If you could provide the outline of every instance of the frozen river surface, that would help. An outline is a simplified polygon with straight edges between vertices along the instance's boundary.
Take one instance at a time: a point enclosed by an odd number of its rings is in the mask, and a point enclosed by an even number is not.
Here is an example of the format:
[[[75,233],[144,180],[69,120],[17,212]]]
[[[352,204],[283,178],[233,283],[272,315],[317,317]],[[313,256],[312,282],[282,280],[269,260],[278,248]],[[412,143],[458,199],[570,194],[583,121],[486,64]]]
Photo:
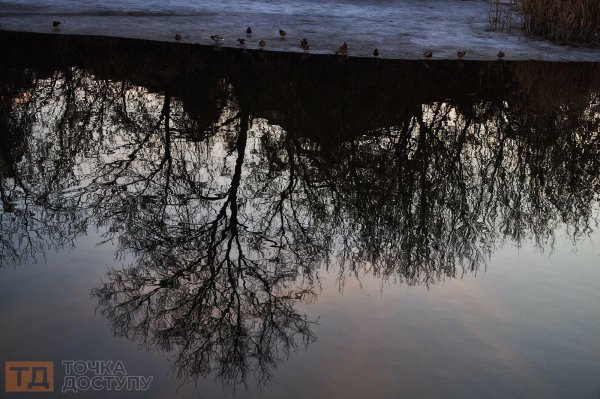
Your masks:
[[[256,48],[260,39],[266,40],[268,50],[299,51],[299,39],[306,37],[311,44],[313,53],[332,53],[345,41],[349,43],[351,56],[371,56],[374,48],[378,48],[383,58],[419,59],[424,51],[432,50],[435,59],[455,59],[457,50],[467,50],[467,59],[495,59],[499,50],[503,50],[509,60],[600,61],[600,50],[560,45],[541,40],[526,40],[517,28],[510,33],[489,31],[489,6],[486,0],[428,0],[352,1],[348,0],[302,1],[269,0],[239,2],[232,0],[166,0],[105,0],[92,2],[80,0],[0,0],[0,29],[71,34],[94,34],[171,41],[176,33],[181,33],[184,42],[210,44],[210,35],[219,34],[225,38],[223,46],[237,46],[237,38],[244,38],[247,26],[253,27],[253,35],[247,39],[246,48]],[[60,31],[54,31],[50,23],[54,20],[62,21]],[[278,29],[288,31],[288,40],[279,40]]]

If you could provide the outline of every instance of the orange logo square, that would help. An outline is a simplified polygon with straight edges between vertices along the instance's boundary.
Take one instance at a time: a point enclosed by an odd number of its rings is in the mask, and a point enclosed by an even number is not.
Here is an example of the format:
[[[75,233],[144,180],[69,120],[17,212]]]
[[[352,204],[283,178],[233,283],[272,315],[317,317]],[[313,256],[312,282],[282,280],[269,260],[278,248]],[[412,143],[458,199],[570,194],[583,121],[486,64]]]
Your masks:
[[[54,362],[48,361],[7,361],[5,364],[5,392],[54,392]]]

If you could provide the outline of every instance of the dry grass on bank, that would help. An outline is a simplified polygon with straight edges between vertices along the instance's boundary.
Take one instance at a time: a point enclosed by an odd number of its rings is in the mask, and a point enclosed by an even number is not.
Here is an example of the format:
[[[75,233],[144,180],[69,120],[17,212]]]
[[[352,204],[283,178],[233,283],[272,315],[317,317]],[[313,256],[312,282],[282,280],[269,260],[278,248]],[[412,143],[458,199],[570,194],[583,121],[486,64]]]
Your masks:
[[[595,44],[600,44],[600,0],[522,0],[523,25],[527,34],[536,35],[541,35],[555,41],[576,42]]]
[[[490,21],[492,29],[501,30],[507,30],[519,24],[519,18],[526,36],[542,36],[557,42],[576,42],[600,45],[600,0],[490,0]]]

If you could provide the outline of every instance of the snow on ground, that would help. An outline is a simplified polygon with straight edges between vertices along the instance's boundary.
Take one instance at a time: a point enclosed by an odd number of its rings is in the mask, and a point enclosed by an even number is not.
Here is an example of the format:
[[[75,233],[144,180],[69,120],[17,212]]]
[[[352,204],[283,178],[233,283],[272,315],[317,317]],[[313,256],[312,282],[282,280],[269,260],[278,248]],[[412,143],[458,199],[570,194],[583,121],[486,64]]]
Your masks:
[[[494,59],[499,50],[504,50],[507,60],[589,61],[600,62],[600,49],[559,45],[543,40],[526,40],[517,28],[510,33],[489,31],[488,12],[488,0],[302,0],[292,2],[284,0],[237,1],[233,0],[101,0],[93,2],[79,0],[0,0],[0,29],[65,34],[95,34],[172,41],[175,33],[183,34],[183,42],[211,44],[210,35],[219,34],[225,37],[224,46],[238,47],[236,39],[245,37],[246,26],[252,26],[254,33],[247,40],[246,48],[258,48],[258,40],[265,39],[269,50],[300,51],[298,40],[307,37],[314,53],[333,53],[345,40],[350,45],[350,56],[371,56],[373,49],[378,48],[382,58],[420,59],[424,51],[432,50],[435,59],[455,59],[457,50],[467,50],[467,59],[483,60]],[[288,40],[279,41],[278,29],[285,29],[288,33]],[[54,31],[51,25],[52,20],[62,21],[60,31]]]

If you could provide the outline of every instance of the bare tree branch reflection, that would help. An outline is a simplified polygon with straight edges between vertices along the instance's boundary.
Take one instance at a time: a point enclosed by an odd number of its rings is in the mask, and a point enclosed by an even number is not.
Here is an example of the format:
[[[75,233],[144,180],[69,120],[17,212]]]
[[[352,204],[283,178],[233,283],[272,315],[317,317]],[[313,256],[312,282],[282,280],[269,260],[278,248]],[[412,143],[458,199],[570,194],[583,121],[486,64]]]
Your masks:
[[[162,70],[154,66],[142,77],[119,69],[107,75],[101,63],[90,69],[62,66],[45,70],[9,68],[0,82],[0,191],[1,211],[0,265],[13,263],[49,249],[70,245],[89,228],[98,228],[105,240],[118,242],[119,255],[129,266],[110,271],[105,282],[94,291],[101,313],[111,321],[115,333],[173,354],[176,373],[185,381],[210,374],[232,384],[268,380],[275,366],[301,343],[314,342],[313,321],[297,310],[298,303],[317,300],[320,267],[339,275],[340,287],[351,276],[368,274],[409,284],[430,284],[480,269],[499,244],[533,242],[541,249],[551,246],[557,230],[564,226],[574,243],[596,228],[600,181],[600,77],[586,66],[544,66],[543,72],[554,77],[544,84],[539,64],[473,65],[440,71],[414,62],[388,68],[381,62],[381,78],[361,74],[348,65],[328,64],[311,69],[307,61],[264,56],[246,60],[246,70],[200,59],[198,68],[184,69],[183,77],[156,79]],[[393,85],[386,73],[405,78]],[[577,90],[560,90],[552,81]],[[459,82],[446,79],[451,71]],[[409,85],[419,77],[421,86]]]

